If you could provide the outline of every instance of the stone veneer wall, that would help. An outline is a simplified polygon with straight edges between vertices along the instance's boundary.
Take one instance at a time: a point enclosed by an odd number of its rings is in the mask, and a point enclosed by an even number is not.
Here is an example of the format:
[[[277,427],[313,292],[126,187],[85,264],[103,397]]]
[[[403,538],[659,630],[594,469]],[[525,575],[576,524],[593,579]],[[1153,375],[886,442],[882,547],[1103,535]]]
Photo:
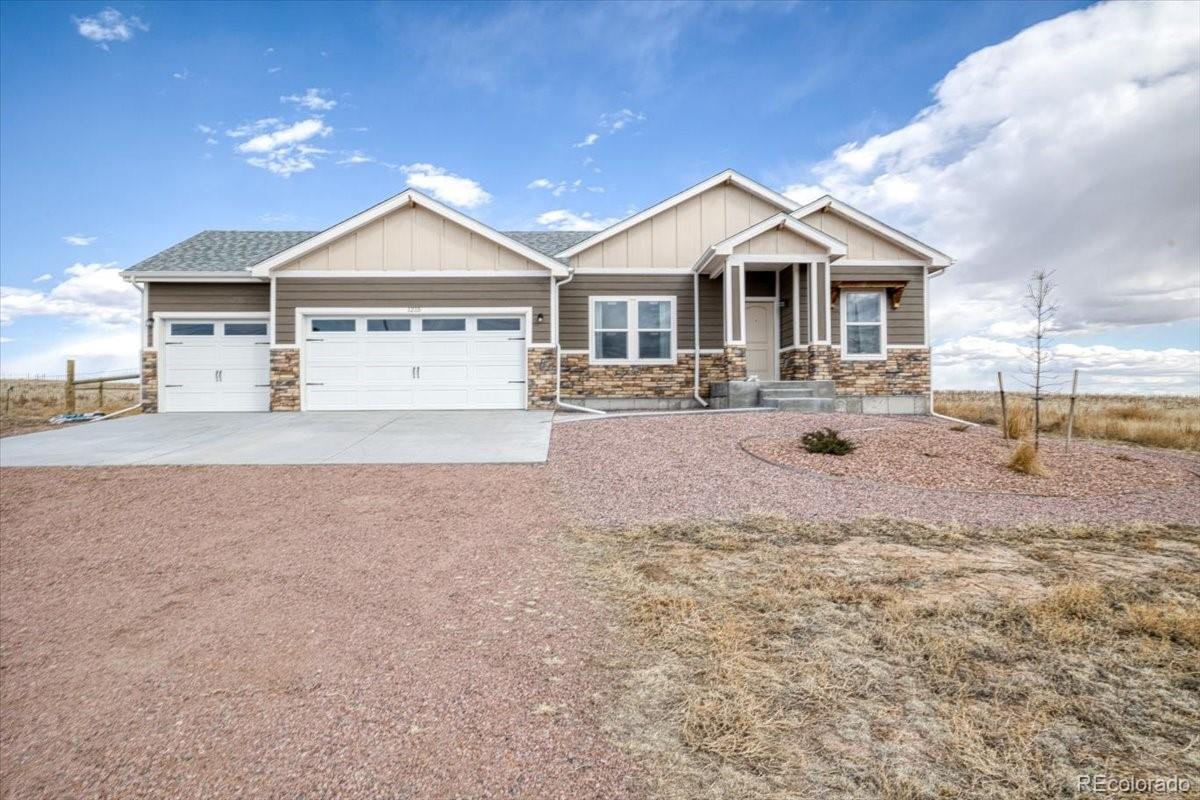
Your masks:
[[[300,386],[299,382],[300,362],[300,354],[297,348],[271,349],[270,358],[270,411],[300,411]]]
[[[808,355],[809,379],[833,379],[838,396],[908,396],[929,394],[931,378],[931,361],[929,348],[911,348],[889,349],[885,360],[862,361],[841,359],[839,351],[828,345],[810,345]]]
[[[793,380],[806,380],[809,376],[809,368],[807,348],[800,347],[785,351],[780,354],[779,372],[780,380],[788,381]]]
[[[587,353],[569,353],[562,356],[561,392],[564,397],[617,398],[659,398],[686,399],[692,397],[694,376],[694,353],[680,351],[675,364],[649,365],[627,364],[591,364]],[[710,382],[728,380],[724,353],[702,353],[700,367],[700,391],[702,396],[708,396]],[[744,376],[744,350],[742,367]]]
[[[555,408],[555,386],[556,348],[551,347],[534,347],[527,350],[527,406],[529,410],[551,410]]]
[[[156,350],[143,350],[141,356],[142,413],[156,413],[158,409],[158,355]]]
[[[746,348],[741,346],[732,346],[726,345],[723,351],[723,358],[725,369],[725,380],[743,380],[747,379],[746,356]]]

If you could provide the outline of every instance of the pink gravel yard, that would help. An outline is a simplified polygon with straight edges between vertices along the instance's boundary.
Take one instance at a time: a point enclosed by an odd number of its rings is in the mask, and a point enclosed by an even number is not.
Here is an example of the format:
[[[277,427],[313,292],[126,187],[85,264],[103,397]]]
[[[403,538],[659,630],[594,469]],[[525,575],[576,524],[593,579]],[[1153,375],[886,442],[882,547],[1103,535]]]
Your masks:
[[[583,588],[580,566],[559,537],[577,523],[614,524],[685,518],[738,518],[750,514],[846,520],[869,516],[977,523],[1128,521],[1200,522],[1199,456],[1115,447],[1139,460],[1119,466],[1145,470],[1137,493],[1111,494],[1100,480],[1066,497],[926,486],[910,452],[887,468],[843,478],[742,447],[746,442],[788,443],[814,427],[837,426],[889,450],[915,440],[943,444],[983,434],[956,434],[934,420],[766,413],[616,418],[556,424],[546,466],[155,467],[3,470],[0,479],[0,790],[4,797],[113,796],[203,796],[620,798],[645,795],[645,773],[609,736],[606,718],[619,692],[611,609]]]

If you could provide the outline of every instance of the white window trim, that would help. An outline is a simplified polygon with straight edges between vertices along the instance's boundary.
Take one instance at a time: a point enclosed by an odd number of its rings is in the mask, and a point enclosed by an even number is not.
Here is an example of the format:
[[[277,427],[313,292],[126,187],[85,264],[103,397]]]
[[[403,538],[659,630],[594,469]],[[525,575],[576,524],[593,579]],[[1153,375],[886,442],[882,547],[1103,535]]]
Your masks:
[[[839,299],[840,333],[840,340],[839,347],[842,359],[852,361],[879,361],[886,360],[888,348],[887,331],[887,315],[888,307],[886,290],[868,290],[866,291],[843,291]],[[847,324],[846,301],[849,295],[868,294],[876,295],[879,303],[880,311],[880,336],[881,352],[877,354],[848,354],[847,349]],[[870,325],[876,323],[854,323]]]
[[[677,298],[673,296],[631,295],[624,296],[590,295],[588,299],[588,334],[589,342],[588,351],[589,363],[610,365],[629,364],[653,365],[660,364],[674,364],[677,360]],[[630,357],[623,359],[602,359],[597,357],[595,347],[595,304],[601,302],[626,302],[629,306],[627,313],[627,352],[631,354],[637,352],[637,302],[668,302],[670,309],[670,354],[669,358],[649,359]]]
[[[170,321],[195,321],[202,322],[231,320],[238,321],[245,321],[264,320],[268,322],[268,334],[273,341],[274,334],[270,311],[254,312],[218,312],[197,311],[193,312],[154,312],[151,316],[153,323],[153,346],[144,348],[147,351],[158,352],[166,334],[166,323]]]

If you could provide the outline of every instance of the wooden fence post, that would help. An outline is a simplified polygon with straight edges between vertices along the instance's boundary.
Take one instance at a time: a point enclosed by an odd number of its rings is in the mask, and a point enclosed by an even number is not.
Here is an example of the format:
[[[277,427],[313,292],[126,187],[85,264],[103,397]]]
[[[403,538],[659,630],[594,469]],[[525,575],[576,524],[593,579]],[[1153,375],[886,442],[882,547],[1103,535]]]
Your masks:
[[[1003,385],[1002,373],[998,370],[997,377],[999,390],[1002,418],[1002,425],[1003,439],[1009,440],[1009,431],[1005,393]]]
[[[1073,420],[1075,411],[1078,376],[1078,369],[1075,369],[1073,373],[1072,388],[1069,400],[1069,407],[1066,438],[1066,451],[1069,452],[1072,439],[1073,427]]]
[[[104,404],[104,382],[100,381],[97,386],[97,410],[102,412]]]
[[[75,361],[69,358],[66,363],[66,376],[64,392],[65,413],[75,413],[76,407],[75,380]]]

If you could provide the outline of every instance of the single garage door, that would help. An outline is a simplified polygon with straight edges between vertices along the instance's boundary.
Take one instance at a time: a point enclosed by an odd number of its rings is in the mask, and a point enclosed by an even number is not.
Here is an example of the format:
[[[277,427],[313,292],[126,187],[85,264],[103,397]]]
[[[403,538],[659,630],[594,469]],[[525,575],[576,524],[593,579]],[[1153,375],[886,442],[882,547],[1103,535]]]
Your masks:
[[[428,409],[521,409],[525,407],[526,320],[522,315],[425,315],[385,314],[355,316],[315,315],[304,318],[302,378],[305,410]]]
[[[162,327],[162,346],[160,350],[159,403],[161,412],[237,411],[269,411],[269,375],[270,343],[267,320],[197,318],[165,321]]]

